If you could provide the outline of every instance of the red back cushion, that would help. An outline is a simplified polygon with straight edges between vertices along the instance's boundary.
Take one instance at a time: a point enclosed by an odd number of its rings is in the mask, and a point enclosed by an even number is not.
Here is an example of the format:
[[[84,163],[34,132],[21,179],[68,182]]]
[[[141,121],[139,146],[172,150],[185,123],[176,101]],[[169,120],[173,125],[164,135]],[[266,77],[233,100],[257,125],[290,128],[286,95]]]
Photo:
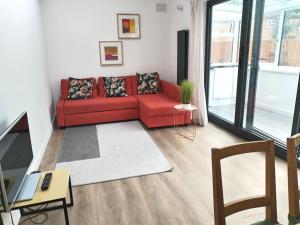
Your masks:
[[[68,95],[69,83],[68,79],[62,79],[61,82],[61,99],[67,100],[68,99]]]
[[[125,83],[126,87],[126,93],[128,96],[133,95],[132,91],[131,82],[131,76],[121,76],[119,77],[124,77],[125,79],[126,85]],[[99,77],[98,82],[98,86],[99,96],[104,97],[105,95],[105,91],[103,77]]]
[[[100,97],[104,97],[105,95],[104,82],[102,77],[99,77],[98,80],[98,92]]]
[[[68,100],[69,83],[69,80],[67,79],[62,79],[61,82],[61,99]],[[89,77],[91,78],[81,78],[84,79],[92,79],[94,80],[93,91],[93,98],[98,96],[97,83],[95,78]]]

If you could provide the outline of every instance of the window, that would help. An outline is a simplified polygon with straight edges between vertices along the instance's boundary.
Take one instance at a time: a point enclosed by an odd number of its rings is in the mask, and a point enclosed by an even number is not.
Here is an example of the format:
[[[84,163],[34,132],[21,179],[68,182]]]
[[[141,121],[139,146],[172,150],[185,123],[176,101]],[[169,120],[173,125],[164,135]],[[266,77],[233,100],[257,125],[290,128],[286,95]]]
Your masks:
[[[214,63],[231,63],[233,58],[233,54],[234,34],[234,22],[230,21],[226,22],[227,21],[213,21],[212,30],[213,28],[212,42],[212,46],[213,50],[211,56],[211,62]]]
[[[280,15],[273,15],[275,16],[265,17],[263,21],[262,38],[261,43],[260,58],[260,62],[267,63],[274,63],[275,61],[276,47],[277,39],[278,27],[279,23]]]
[[[296,10],[290,11],[285,12],[285,16],[283,28],[282,43],[281,48],[279,65],[282,66],[300,67],[300,9]]]

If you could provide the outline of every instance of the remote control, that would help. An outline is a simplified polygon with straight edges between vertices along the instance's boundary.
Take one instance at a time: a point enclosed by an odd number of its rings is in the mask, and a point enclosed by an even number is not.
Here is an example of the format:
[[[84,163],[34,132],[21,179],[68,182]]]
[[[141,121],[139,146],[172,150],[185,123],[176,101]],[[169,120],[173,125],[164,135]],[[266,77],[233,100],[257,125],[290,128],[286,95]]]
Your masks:
[[[52,173],[46,173],[43,180],[41,187],[41,190],[45,191],[46,190],[49,188],[50,182],[52,177]]]

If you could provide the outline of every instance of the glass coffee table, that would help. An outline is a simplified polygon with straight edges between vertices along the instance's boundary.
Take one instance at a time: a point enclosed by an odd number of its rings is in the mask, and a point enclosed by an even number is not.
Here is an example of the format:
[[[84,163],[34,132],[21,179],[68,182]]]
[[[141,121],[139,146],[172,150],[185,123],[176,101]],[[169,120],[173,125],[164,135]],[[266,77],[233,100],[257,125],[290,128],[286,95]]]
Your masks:
[[[189,107],[184,107],[180,104],[174,106],[174,130],[175,136],[180,136],[188,139],[194,141],[194,139],[196,136],[196,123],[193,117],[193,113],[197,110],[197,107],[193,105],[192,105]],[[189,133],[182,133],[178,131],[178,125],[179,115],[181,111],[186,111],[191,113],[191,124],[193,127],[192,133],[188,134]]]

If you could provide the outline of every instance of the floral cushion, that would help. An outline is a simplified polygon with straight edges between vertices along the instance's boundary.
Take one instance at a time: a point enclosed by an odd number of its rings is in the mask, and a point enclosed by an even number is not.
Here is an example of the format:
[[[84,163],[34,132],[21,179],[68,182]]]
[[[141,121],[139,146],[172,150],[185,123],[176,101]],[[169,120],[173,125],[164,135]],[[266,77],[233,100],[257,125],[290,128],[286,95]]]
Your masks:
[[[105,96],[108,97],[122,97],[127,96],[126,92],[125,79],[126,78],[118,77],[104,77],[103,80],[104,80]]]
[[[93,87],[95,80],[91,78],[92,79],[83,79],[69,78],[69,82],[68,99],[70,100],[87,99],[92,97],[93,95]]]
[[[149,73],[141,74],[137,73],[136,76],[137,76],[138,90],[138,95],[145,94],[155,94],[159,93],[159,77],[158,73],[154,72],[156,73]]]

